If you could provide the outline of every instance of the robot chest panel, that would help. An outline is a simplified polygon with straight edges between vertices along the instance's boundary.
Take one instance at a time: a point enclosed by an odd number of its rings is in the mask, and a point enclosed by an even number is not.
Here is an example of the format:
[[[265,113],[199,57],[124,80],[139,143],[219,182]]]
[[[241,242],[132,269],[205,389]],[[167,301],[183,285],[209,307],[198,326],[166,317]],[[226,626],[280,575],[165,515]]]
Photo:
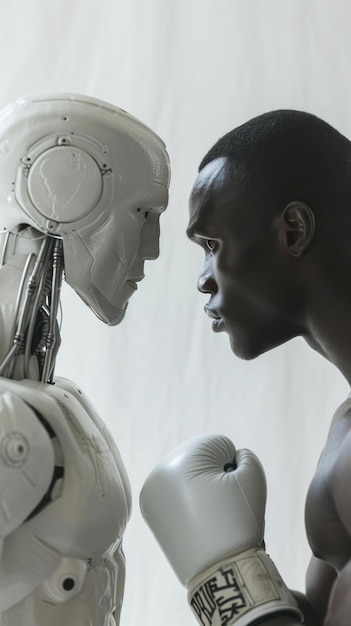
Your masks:
[[[62,489],[60,495],[39,514],[43,518],[41,538],[61,552],[72,551],[73,545],[77,555],[82,557],[87,555],[96,556],[110,550],[121,538],[129,516],[129,511],[127,494],[128,486],[125,482],[122,470],[109,446],[105,434],[99,431],[84,410],[78,406],[72,412],[72,407],[62,406],[58,403],[61,415],[60,423],[50,420],[62,449],[63,463]]]
[[[54,550],[60,554],[82,558],[96,558],[105,554],[116,548],[120,541],[130,514],[130,488],[123,462],[113,441],[105,426],[83,395],[71,390],[67,383],[65,388],[55,385],[45,385],[30,381],[6,381],[6,387],[19,396],[33,409],[49,431],[56,450],[55,466],[60,468],[60,478],[50,497],[13,535],[13,548],[29,538],[33,539],[36,547],[39,540],[42,560],[46,551]]]

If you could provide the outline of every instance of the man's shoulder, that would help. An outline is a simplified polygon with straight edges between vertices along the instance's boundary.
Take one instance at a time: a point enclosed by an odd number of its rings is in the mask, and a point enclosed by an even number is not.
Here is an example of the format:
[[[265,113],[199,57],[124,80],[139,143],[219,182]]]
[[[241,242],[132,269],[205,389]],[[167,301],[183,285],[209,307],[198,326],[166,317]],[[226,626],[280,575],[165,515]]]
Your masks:
[[[341,522],[351,536],[351,500],[350,496],[351,490],[351,400],[347,407],[345,402],[344,410],[340,412],[338,420],[334,422],[334,427],[332,428],[329,436],[328,447],[333,454],[329,477],[329,486],[331,495]]]

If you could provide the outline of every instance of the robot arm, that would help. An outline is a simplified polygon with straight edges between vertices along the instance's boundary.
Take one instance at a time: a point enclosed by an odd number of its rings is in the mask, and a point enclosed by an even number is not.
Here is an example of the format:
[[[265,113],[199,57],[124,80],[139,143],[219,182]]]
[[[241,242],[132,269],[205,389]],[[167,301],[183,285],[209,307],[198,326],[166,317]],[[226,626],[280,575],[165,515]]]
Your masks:
[[[0,537],[1,541],[23,523],[38,505],[48,490],[54,473],[55,459],[54,448],[49,434],[33,409],[23,400],[8,390],[0,395]]]

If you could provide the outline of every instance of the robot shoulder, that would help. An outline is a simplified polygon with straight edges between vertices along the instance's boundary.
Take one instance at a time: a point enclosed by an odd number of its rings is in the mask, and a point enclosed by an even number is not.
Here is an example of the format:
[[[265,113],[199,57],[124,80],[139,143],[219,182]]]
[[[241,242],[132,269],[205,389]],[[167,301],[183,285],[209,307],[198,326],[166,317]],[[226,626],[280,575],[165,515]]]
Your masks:
[[[50,435],[33,408],[18,395],[9,390],[0,390],[0,538],[2,539],[23,523],[42,499],[49,487],[52,480],[55,463],[55,454]]]

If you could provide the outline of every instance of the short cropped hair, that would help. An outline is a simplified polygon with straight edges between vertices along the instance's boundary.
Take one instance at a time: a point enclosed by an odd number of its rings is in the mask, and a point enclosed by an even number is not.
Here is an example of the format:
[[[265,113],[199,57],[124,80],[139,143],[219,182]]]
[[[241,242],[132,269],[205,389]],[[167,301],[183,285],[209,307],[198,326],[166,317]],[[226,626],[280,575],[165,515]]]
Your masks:
[[[314,211],[345,225],[349,226],[351,233],[351,142],[337,130],[316,116],[309,113],[293,110],[276,110],[258,116],[229,132],[219,139],[206,154],[199,167],[199,172],[211,161],[220,157],[226,157],[235,167],[235,172],[241,172],[241,180],[245,181],[245,190],[256,198],[278,210],[292,200],[299,200],[309,204]]]

